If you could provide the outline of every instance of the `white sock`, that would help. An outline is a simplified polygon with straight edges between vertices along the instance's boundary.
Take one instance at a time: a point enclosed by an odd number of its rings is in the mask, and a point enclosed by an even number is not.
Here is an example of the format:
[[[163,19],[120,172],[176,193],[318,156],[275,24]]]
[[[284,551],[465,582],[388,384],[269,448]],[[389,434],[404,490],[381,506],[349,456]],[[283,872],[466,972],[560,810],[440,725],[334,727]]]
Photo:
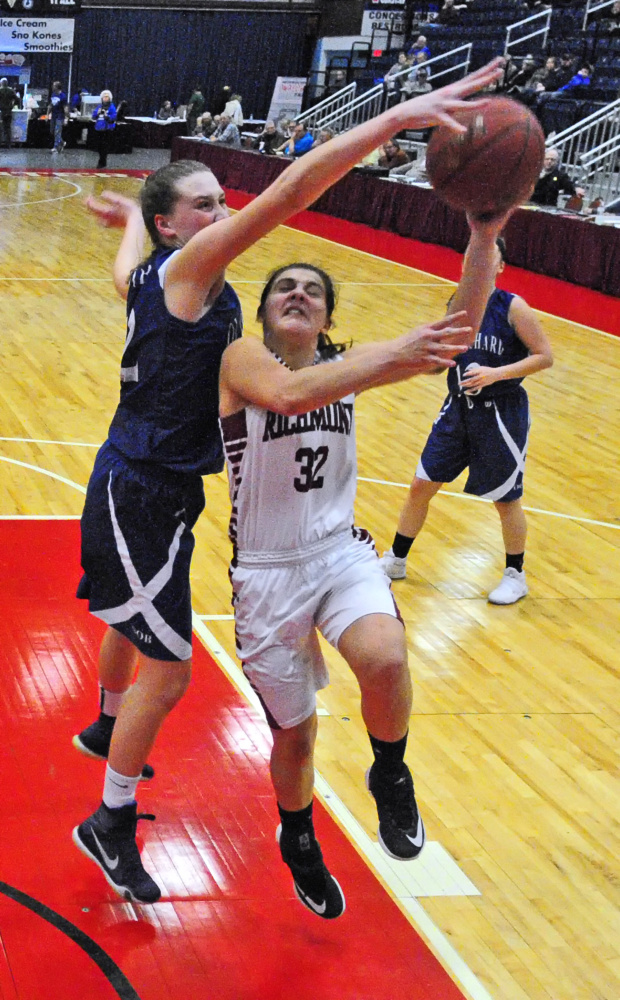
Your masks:
[[[114,809],[133,804],[136,800],[136,791],[140,776],[132,777],[126,776],[114,771],[109,764],[106,767],[103,796],[103,802],[109,808]]]
[[[116,718],[120,709],[121,704],[126,692],[112,692],[100,686],[100,709],[104,714]]]

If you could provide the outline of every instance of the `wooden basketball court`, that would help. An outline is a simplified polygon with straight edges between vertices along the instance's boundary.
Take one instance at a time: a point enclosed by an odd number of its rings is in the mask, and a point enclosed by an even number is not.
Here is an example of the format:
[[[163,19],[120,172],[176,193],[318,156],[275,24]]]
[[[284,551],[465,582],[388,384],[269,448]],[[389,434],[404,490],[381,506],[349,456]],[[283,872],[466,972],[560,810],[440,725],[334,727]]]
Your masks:
[[[408,754],[430,842],[418,863],[391,866],[376,845],[374,808],[362,780],[371,758],[353,677],[329,649],[332,686],[322,693],[317,765],[327,812],[319,811],[319,838],[348,899],[346,916],[328,927],[299,906],[275,845],[276,813],[267,775],[268,729],[245,696],[236,665],[228,577],[228,494],[224,474],[207,480],[207,509],[199,521],[193,573],[197,663],[195,684],[162,733],[152,759],[158,775],[138,801],[159,820],[142,824],[147,866],[165,887],[161,903],[136,908],[120,900],[70,841],[71,828],[99,803],[103,770],[74,752],[70,740],[96,711],[96,652],[100,627],[72,597],[79,575],[78,518],[90,469],[116,404],[125,312],[109,278],[119,235],[99,229],[81,205],[86,195],[109,187],[135,196],[139,176],[0,173],[0,325],[4,357],[0,377],[0,528],[3,586],[0,722],[4,812],[0,874],[0,997],[18,1000],[83,996],[98,998],[275,1000],[284,997],[353,1000],[618,1000],[620,991],[618,621],[620,595],[619,338],[597,331],[606,318],[593,312],[590,329],[562,319],[572,287],[552,282],[542,321],[554,347],[555,367],[526,381],[534,416],[526,475],[528,598],[511,608],[492,607],[485,599],[504,569],[501,536],[493,505],[461,495],[462,479],[438,496],[409,561],[409,578],[393,586],[407,629],[415,695]],[[271,267],[294,259],[321,263],[341,286],[335,337],[358,341],[398,335],[410,326],[442,315],[453,285],[443,278],[284,226],[236,261],[228,274],[242,300],[247,334],[259,332],[253,318],[262,282]],[[356,522],[370,529],[380,550],[390,544],[407,484],[444,395],[445,379],[429,377],[366,393],[358,401],[359,486]]]

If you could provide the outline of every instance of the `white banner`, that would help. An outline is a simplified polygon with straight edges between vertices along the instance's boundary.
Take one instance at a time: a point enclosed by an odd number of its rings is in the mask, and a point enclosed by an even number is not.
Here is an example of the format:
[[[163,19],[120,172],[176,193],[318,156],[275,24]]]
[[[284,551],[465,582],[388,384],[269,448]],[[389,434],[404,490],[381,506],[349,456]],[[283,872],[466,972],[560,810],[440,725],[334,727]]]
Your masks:
[[[306,85],[306,78],[277,77],[267,119],[277,122],[283,118],[293,119],[300,113],[304,89]]]
[[[364,10],[361,33],[364,36],[370,36],[373,32],[392,30],[395,36],[399,36],[404,35],[405,27],[405,13],[397,10],[389,10],[378,9],[374,10]]]
[[[74,19],[64,18],[24,18],[20,17],[12,18],[1,16],[0,21],[0,51],[5,53],[16,52],[65,52],[69,53],[73,51],[74,26]]]

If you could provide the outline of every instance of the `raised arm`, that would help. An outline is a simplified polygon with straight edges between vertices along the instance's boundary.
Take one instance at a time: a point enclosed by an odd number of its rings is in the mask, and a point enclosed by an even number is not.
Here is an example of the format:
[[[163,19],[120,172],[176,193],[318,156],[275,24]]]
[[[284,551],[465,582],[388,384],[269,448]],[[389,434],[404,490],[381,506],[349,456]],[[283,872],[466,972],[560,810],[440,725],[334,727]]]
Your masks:
[[[179,286],[175,294],[175,302],[185,302],[188,315],[203,308],[205,298],[213,283],[232,260],[292,215],[307,207],[365,156],[402,129],[410,127],[424,127],[441,123],[458,131],[464,130],[453,117],[453,113],[462,107],[464,99],[485,87],[501,75],[502,60],[497,59],[484,68],[456,83],[406,102],[312,150],[292,164],[269,188],[234,216],[206,228],[192,238],[170,263],[166,279],[167,292],[174,286]]]
[[[126,301],[130,274],[144,258],[144,249],[146,233],[140,208],[136,202],[115,192],[104,191],[99,198],[89,197],[85,203],[103,227],[122,228],[124,231],[113,267],[113,279],[115,287],[120,297]]]
[[[448,307],[448,314],[459,312],[463,310],[467,313],[468,321],[476,333],[480,328],[489,298],[494,288],[497,270],[496,263],[496,240],[506,223],[511,211],[484,222],[468,216],[468,220],[471,230],[471,237],[464,258],[461,279]]]
[[[339,362],[311,366],[292,371],[278,362],[270,351],[256,338],[243,338],[234,342],[224,352],[220,374],[220,414],[225,417],[250,403],[283,415],[295,415],[334,402],[351,392],[358,392],[377,386],[404,380],[413,376],[454,365],[452,358],[466,350],[473,337],[471,328],[463,326],[465,315],[447,316],[435,323],[422,326],[392,341],[363,345],[346,352]]]

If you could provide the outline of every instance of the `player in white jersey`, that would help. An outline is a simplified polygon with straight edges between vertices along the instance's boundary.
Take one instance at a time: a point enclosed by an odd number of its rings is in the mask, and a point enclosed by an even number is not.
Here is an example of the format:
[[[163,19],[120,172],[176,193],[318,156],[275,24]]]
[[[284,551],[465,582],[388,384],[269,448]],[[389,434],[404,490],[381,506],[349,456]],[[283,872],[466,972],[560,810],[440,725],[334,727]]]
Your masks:
[[[412,698],[403,625],[369,534],[353,524],[356,471],[353,408],[355,392],[454,365],[451,359],[472,336],[463,313],[405,335],[397,340],[354,347],[344,355],[328,338],[335,297],[331,279],[318,267],[295,263],[274,272],[263,291],[258,317],[263,322],[264,340],[243,339],[225,349],[220,376],[220,414],[232,503],[230,534],[234,549],[231,571],[238,652],[244,671],[260,698],[273,734],[271,773],[281,821],[278,833],[282,857],[292,871],[297,896],[306,907],[326,919],[338,917],[346,906],[341,888],[325,866],[312,824],[314,745],[317,731],[316,692],[329,682],[317,636],[317,629],[341,653],[359,680],[363,716],[375,757],[366,782],[378,806],[380,846],[391,856],[405,860],[417,857],[424,844],[424,827],[418,812],[411,775],[404,760]],[[491,286],[494,233],[487,225],[474,238],[478,279],[465,303],[469,323],[478,324]]]

